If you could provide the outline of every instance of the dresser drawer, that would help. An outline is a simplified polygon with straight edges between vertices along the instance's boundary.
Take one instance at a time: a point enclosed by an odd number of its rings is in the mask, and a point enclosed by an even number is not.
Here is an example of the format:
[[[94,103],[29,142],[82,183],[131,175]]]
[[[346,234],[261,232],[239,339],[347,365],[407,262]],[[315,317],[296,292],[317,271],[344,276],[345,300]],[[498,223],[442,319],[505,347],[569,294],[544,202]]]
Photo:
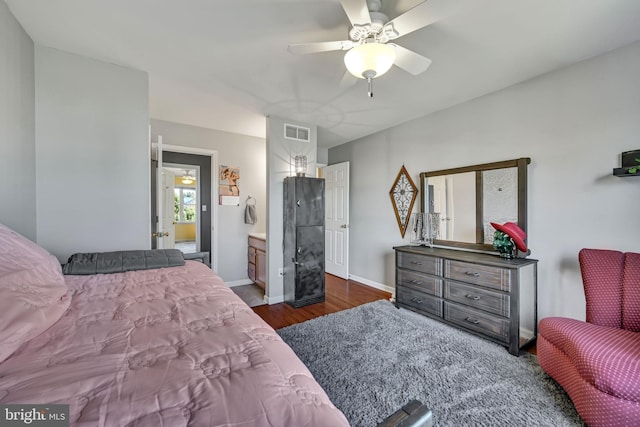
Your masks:
[[[396,299],[401,305],[410,306],[420,311],[440,317],[442,317],[442,301],[441,299],[413,289],[402,286],[396,286]]]
[[[249,263],[253,263],[255,264],[256,251],[254,247],[249,246],[248,249],[248,261]]]
[[[397,267],[434,275],[438,276],[442,276],[442,259],[440,258],[403,252],[397,252]]]
[[[497,339],[505,343],[509,343],[509,320],[488,314],[475,309],[444,301],[444,318],[445,320],[471,330],[475,331],[492,338]]]
[[[446,299],[506,317],[510,317],[510,295],[501,292],[484,289],[477,286],[466,285],[458,282],[446,281],[444,287],[444,294]]]
[[[415,288],[424,292],[430,294],[440,297],[442,296],[442,279],[408,270],[403,270],[397,269],[397,284]]]
[[[452,260],[445,260],[445,277],[459,281],[476,284],[508,292],[511,290],[511,270],[497,267]]]

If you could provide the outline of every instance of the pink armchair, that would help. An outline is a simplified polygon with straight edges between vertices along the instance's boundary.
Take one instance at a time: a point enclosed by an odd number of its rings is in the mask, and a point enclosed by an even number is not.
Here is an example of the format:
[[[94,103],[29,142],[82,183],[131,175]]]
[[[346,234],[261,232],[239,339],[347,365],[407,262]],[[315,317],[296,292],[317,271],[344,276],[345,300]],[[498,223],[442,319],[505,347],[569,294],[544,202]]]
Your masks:
[[[583,249],[578,253],[586,299],[586,322],[573,319],[556,317],[545,318],[540,322],[537,346],[539,365],[566,390],[582,419],[590,426],[640,426],[640,254],[607,250]]]

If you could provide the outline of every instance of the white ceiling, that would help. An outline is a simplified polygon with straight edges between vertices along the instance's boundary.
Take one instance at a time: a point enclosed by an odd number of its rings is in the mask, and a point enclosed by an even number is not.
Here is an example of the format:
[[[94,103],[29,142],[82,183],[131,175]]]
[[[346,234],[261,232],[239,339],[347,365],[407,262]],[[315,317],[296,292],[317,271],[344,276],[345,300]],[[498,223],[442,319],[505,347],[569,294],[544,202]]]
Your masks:
[[[163,166],[163,169],[167,170],[173,173],[177,176],[183,176],[189,173],[189,175],[195,178],[197,174],[197,169],[193,168],[191,168],[188,166],[183,167]]]
[[[451,0],[461,5],[455,13],[432,25],[400,38],[395,42],[434,60],[432,66],[420,76],[413,76],[395,67],[374,81],[374,99],[368,99],[364,80],[346,90],[339,86],[344,71],[343,51],[296,56],[287,51],[288,44],[347,39],[348,20],[338,0],[4,0],[35,43],[146,71],[150,74],[150,117],[260,137],[265,137],[265,116],[272,115],[318,125],[318,146],[331,147],[500,89],[567,65],[640,40],[640,0]],[[391,19],[418,4],[421,0],[383,0],[383,8]]]

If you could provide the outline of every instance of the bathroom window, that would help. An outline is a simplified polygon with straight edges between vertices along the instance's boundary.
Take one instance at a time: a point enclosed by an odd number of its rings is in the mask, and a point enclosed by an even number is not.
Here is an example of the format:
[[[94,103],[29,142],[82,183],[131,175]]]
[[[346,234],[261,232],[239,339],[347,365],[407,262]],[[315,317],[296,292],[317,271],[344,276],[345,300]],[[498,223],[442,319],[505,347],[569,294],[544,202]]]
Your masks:
[[[196,221],[197,203],[196,194],[196,190],[192,188],[176,187],[174,194],[174,205],[175,221],[179,223],[191,223]]]

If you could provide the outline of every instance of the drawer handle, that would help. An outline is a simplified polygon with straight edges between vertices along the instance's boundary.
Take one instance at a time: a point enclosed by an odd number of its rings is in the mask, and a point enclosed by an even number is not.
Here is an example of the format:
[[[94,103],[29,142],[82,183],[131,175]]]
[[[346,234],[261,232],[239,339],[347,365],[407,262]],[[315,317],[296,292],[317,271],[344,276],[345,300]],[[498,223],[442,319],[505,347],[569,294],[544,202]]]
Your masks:
[[[410,281],[410,283],[418,285],[421,285],[423,282],[422,281],[413,279],[413,280]]]
[[[411,264],[418,265],[422,265],[422,262],[418,261],[410,261]]]
[[[474,272],[469,271],[465,272],[465,275],[476,277],[479,277],[480,275],[479,273],[475,272]]]
[[[421,304],[423,300],[419,298],[415,297],[414,297],[410,299],[412,300],[410,301],[417,303],[417,304]]]
[[[481,299],[481,297],[479,296],[468,294],[464,296],[467,297],[465,298],[471,299],[476,301]]]
[[[479,320],[468,317],[464,319],[466,320],[464,321],[470,322],[468,323],[476,324],[476,325],[480,323]]]

